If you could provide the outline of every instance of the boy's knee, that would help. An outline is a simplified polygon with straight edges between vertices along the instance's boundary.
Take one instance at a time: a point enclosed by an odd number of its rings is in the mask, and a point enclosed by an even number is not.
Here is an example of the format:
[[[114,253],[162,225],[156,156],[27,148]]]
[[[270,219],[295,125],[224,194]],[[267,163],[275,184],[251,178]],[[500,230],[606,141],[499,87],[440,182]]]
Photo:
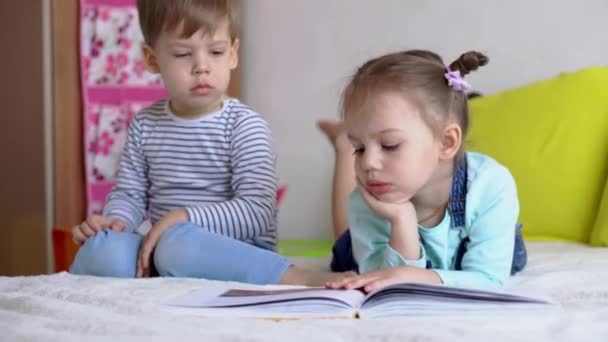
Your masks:
[[[137,255],[142,237],[137,234],[131,233],[124,233],[105,230],[89,238],[79,250],[73,263],[70,268],[70,272],[76,274],[126,278],[135,276]]]
[[[187,239],[186,231],[189,229],[187,224],[178,223],[165,232],[161,236],[154,250],[154,265],[160,276],[180,276],[180,266],[186,256],[184,255],[186,251],[185,248],[184,243]]]
[[[200,244],[201,240],[199,235],[205,233],[201,228],[191,223],[178,223],[161,235],[154,252],[154,265],[160,276],[185,277],[189,276],[191,263],[203,263],[207,261],[200,259],[205,253],[200,252],[206,248]],[[196,238],[191,235],[196,234]]]

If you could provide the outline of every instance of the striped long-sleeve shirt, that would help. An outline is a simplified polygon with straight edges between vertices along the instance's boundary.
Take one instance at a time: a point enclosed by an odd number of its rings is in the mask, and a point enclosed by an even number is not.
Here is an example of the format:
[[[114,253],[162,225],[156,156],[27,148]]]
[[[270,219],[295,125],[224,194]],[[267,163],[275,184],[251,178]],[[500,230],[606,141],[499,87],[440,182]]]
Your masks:
[[[104,216],[122,220],[126,226],[125,230],[133,232],[145,220],[148,210],[153,224],[173,208],[185,208],[190,221],[210,231],[239,240],[274,249],[276,241],[276,212],[275,203],[277,188],[275,169],[275,156],[272,148],[271,133],[267,124],[260,115],[235,99],[227,99],[220,110],[196,119],[183,119],[173,114],[169,108],[167,100],[162,100],[139,112],[131,123],[120,164],[116,185],[108,197],[104,210]]]

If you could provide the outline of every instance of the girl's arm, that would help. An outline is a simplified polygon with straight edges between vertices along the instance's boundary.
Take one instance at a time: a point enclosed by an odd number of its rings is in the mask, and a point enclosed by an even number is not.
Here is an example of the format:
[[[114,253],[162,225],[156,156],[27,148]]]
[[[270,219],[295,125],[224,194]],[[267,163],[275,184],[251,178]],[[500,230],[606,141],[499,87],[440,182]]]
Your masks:
[[[425,252],[423,247],[418,241],[417,231],[415,234],[415,243],[419,250],[416,254],[417,259],[406,259],[397,251],[391,245],[391,225],[388,220],[373,213],[370,209],[363,197],[360,189],[356,189],[351,195],[349,199],[349,219],[350,231],[352,239],[354,257],[358,264],[360,273],[398,266],[413,266],[425,268],[427,261]]]

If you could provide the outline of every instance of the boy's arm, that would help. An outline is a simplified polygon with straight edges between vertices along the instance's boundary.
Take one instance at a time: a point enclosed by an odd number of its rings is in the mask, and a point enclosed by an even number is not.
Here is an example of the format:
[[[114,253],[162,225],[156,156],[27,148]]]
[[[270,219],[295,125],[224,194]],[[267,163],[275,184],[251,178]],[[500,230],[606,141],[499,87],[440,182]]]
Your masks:
[[[266,232],[275,224],[275,220],[277,185],[275,171],[275,158],[272,148],[271,133],[266,122],[261,117],[257,116],[248,116],[236,123],[231,138],[232,187],[234,194],[233,199],[228,201],[198,206],[185,207],[189,220],[213,232],[240,240],[248,240]]]
[[[124,231],[129,232],[134,232],[144,220],[146,211],[148,207],[148,199],[147,192],[149,187],[148,174],[148,165],[142,153],[142,128],[136,117],[132,122],[128,130],[127,141],[124,147],[121,159],[116,183],[112,191],[109,195],[103,211],[105,217],[121,220],[125,225]]]

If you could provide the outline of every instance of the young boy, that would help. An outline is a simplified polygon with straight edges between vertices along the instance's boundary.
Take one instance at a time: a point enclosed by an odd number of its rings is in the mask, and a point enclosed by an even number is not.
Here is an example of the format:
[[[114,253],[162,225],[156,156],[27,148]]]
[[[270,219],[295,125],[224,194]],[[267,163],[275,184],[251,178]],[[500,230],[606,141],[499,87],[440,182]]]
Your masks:
[[[161,100],[138,113],[131,124],[119,169],[117,184],[109,196],[101,216],[92,216],[73,230],[73,241],[82,246],[70,271],[74,273],[122,277],[145,277],[150,275],[151,257],[160,276],[196,277],[264,284],[273,283],[321,285],[337,276],[324,273],[313,273],[296,269],[284,258],[273,252],[276,241],[276,214],[275,201],[277,188],[270,130],[261,116],[237,100],[226,95],[232,69],[237,66],[239,45],[236,1],[224,0],[138,0],[140,23],[145,41],[143,53],[149,71],[160,74],[169,94],[169,99]],[[134,231],[144,220],[148,211],[153,225],[145,238]]]

